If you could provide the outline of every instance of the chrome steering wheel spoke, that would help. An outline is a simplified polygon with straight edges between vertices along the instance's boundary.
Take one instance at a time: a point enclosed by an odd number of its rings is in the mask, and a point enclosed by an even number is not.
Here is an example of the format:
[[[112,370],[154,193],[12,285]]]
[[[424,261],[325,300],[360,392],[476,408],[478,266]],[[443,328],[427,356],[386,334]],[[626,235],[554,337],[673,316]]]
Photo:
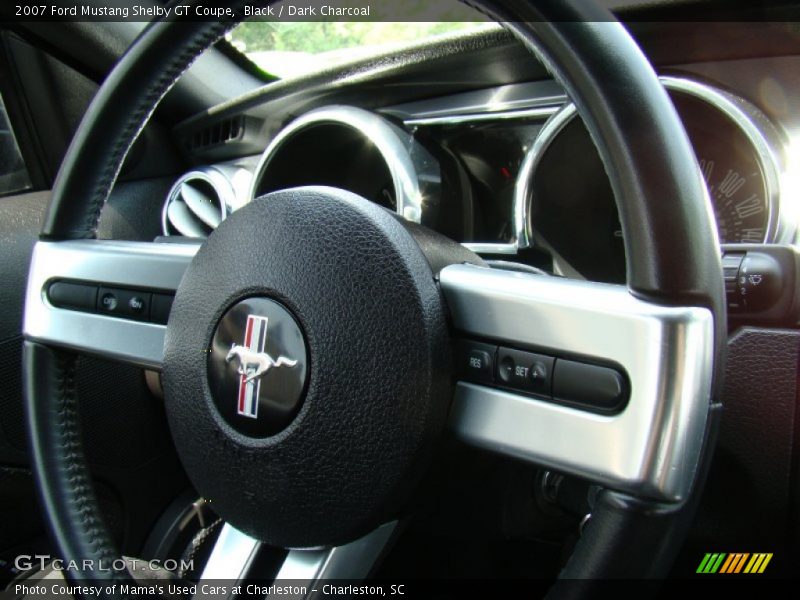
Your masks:
[[[440,280],[457,334],[505,347],[536,351],[554,358],[557,377],[560,359],[583,361],[588,364],[611,365],[627,378],[630,398],[620,411],[604,414],[495,386],[460,381],[457,385],[449,424],[468,443],[598,482],[604,486],[661,501],[680,502],[688,496],[700,456],[711,393],[714,331],[712,313],[706,308],[662,305],[639,299],[627,287],[496,270],[468,265],[453,265],[442,270]]]
[[[92,289],[108,288],[134,291],[149,299],[149,293],[172,295],[200,244],[127,242],[94,240],[75,240],[59,242],[39,241],[34,248],[27,291],[24,332],[28,339],[156,370],[161,368],[166,327],[162,322],[154,322],[145,314],[131,318],[104,313],[90,302],[85,306],[56,306],[48,292],[50,285],[57,282],[87,286]]]
[[[265,574],[253,572],[253,565],[258,552],[262,547],[261,543],[227,523],[223,526],[200,579],[196,598],[206,597],[202,592],[202,585],[221,586],[228,590],[247,581],[253,582],[255,595],[269,599],[287,596],[271,592],[270,586],[291,586],[301,591],[289,596],[297,600],[324,596],[322,588],[325,582],[334,580],[361,581],[367,578],[391,540],[397,528],[397,522],[393,521],[380,526],[365,536],[347,544],[329,548],[289,550],[277,573]]]
[[[226,590],[238,585],[247,578],[253,575],[250,572],[254,561],[262,545],[259,541],[242,532],[226,522],[222,527],[200,578],[200,584],[211,584],[224,582]],[[198,586],[198,591],[194,598],[203,598],[207,595],[202,592],[202,587]]]

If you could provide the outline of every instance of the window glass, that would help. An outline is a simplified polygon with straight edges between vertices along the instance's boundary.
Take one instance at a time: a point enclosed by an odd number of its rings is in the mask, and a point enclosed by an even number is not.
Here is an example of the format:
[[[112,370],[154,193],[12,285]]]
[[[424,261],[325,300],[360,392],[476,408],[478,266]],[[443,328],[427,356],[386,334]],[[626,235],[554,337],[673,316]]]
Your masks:
[[[432,3],[428,0],[403,0],[400,5],[410,20],[403,22],[392,22],[392,17],[397,18],[398,7],[393,3],[373,3],[370,22],[344,18],[319,21],[281,21],[249,20],[242,23],[228,35],[228,41],[265,72],[280,78],[290,78],[371,56],[397,51],[405,46],[441,36],[498,26],[484,15],[456,0],[448,0]],[[326,5],[348,5],[348,0],[330,0]],[[279,2],[273,7],[277,12],[282,5],[295,3]]]
[[[31,182],[14,134],[9,121],[5,106],[0,96],[0,195],[7,195],[31,188]]]

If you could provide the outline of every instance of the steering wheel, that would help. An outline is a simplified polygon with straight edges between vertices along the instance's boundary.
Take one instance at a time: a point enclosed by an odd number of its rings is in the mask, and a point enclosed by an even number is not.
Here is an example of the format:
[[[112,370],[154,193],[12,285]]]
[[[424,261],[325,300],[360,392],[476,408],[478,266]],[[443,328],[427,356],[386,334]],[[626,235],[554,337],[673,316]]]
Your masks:
[[[662,577],[684,538],[712,448],[719,407],[716,401],[726,320],[718,241],[708,198],[689,142],[677,114],[640,49],[609,12],[585,2],[482,0],[474,4],[501,23],[544,63],[569,94],[599,149],[617,198],[627,253],[627,287],[488,269],[478,257],[429,232],[406,227],[386,211],[351,193],[324,187],[288,189],[255,200],[227,218],[202,245],[101,241],[94,239],[99,216],[126,155],[158,103],[192,61],[233,26],[234,22],[155,22],[147,28],[113,69],[89,108],[63,162],[32,262],[26,301],[24,367],[32,455],[45,516],[59,552],[66,561],[114,563],[119,556],[100,517],[82,450],[73,377],[75,352],[85,352],[162,371],[168,419],[177,451],[193,484],[226,522],[202,577],[243,580],[260,541],[290,549],[278,578],[365,578],[382,551],[446,428],[468,443],[591,480],[602,487],[579,541],[560,578]],[[562,361],[613,366],[625,379],[629,397],[623,409],[606,414],[526,396],[488,385],[458,380],[450,347],[456,337],[535,351]],[[128,307],[117,315],[71,309],[53,299],[61,293],[103,294],[103,287],[115,288]],[[168,323],[151,322],[136,312],[137,302],[163,303],[175,296]],[[80,578],[100,584],[131,577],[124,569],[84,571]]]

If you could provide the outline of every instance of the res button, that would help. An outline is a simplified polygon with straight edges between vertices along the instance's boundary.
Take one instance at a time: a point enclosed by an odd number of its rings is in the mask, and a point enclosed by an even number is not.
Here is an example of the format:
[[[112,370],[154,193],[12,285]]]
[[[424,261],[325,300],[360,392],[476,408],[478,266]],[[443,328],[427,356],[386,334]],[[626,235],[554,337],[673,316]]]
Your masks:
[[[456,360],[458,373],[463,379],[479,383],[493,383],[494,361],[497,347],[492,345],[469,341],[462,340],[457,345]]]

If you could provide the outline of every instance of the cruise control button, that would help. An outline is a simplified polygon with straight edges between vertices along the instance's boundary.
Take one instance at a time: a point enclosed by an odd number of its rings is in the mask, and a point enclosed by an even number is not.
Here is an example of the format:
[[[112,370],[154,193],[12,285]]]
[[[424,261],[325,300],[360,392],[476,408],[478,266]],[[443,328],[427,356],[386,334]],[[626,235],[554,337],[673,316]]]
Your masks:
[[[97,310],[102,313],[130,319],[146,320],[149,315],[152,294],[145,292],[113,288],[100,288],[98,299]]]
[[[47,289],[47,296],[52,305],[59,307],[87,311],[95,311],[98,287],[93,285],[65,282],[64,281],[51,283]]]
[[[146,312],[147,306],[146,300],[142,296],[136,295],[129,298],[128,303],[128,308],[131,313],[141,315]]]
[[[470,370],[477,371],[484,371],[492,365],[490,354],[482,350],[472,350],[469,354],[467,366]]]
[[[605,412],[613,412],[622,408],[627,398],[627,385],[624,376],[614,369],[567,360],[561,359],[556,361],[553,388],[553,395],[556,400],[572,404],[577,404]]]
[[[493,383],[494,362],[494,358],[496,351],[496,346],[465,340],[460,340],[457,345],[457,364],[459,374],[467,380],[482,383]]]
[[[548,365],[541,361],[536,361],[530,366],[529,375],[530,382],[533,388],[547,388],[549,376],[548,369]]]
[[[498,377],[502,383],[519,390],[543,396],[550,397],[553,364],[555,359],[545,355],[506,348],[500,348],[498,352]]]
[[[174,299],[173,295],[154,293],[152,296],[150,314],[150,320],[156,323],[167,324]]]
[[[116,312],[119,305],[119,300],[116,292],[105,290],[101,290],[98,306],[98,310],[111,313]]]
[[[517,368],[516,362],[515,362],[513,357],[506,353],[501,355],[498,366],[498,378],[504,383],[513,385],[514,381],[514,375]]]

